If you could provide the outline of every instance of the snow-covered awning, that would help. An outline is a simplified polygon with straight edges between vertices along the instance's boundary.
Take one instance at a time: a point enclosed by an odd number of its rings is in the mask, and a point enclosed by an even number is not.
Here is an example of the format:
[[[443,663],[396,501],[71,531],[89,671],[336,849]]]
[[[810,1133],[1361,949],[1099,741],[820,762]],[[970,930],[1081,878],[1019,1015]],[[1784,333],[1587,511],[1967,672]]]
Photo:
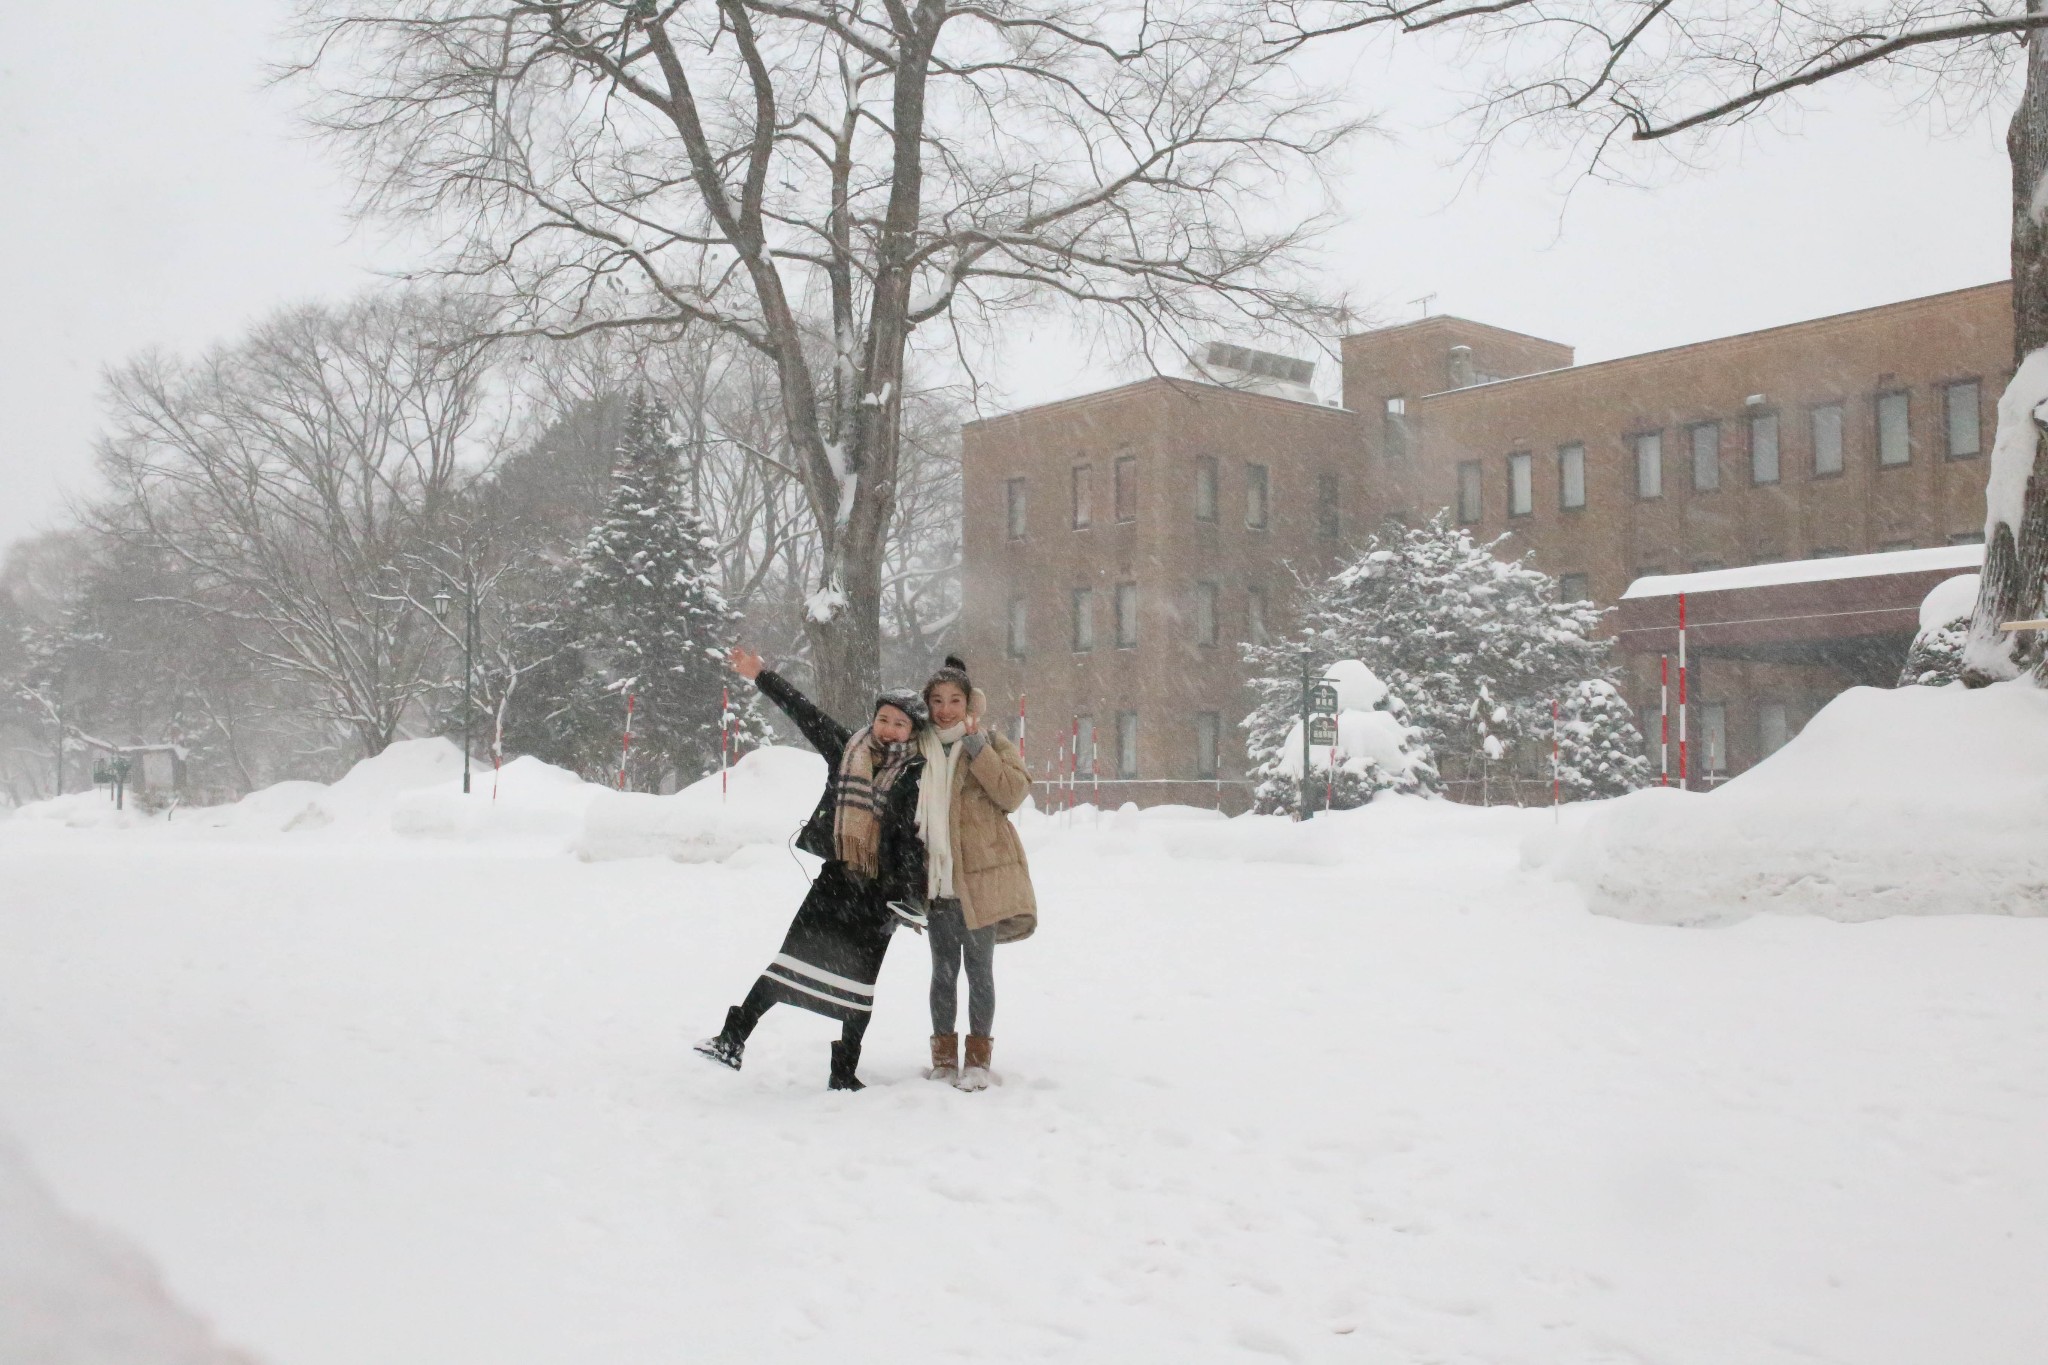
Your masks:
[[[1986,549],[1981,543],[1856,555],[1777,562],[1680,574],[1647,576],[1634,580],[1623,594],[1623,600],[1721,592],[1738,589],[1941,571],[1946,574],[1978,571]]]
[[[1688,647],[1695,655],[1844,668],[1860,681],[1890,685],[1919,624],[1919,606],[1938,583],[1980,569],[1985,547],[1973,544],[1767,564],[1637,579],[1622,596],[1614,619],[1619,644],[1629,653],[1677,653],[1678,597],[1685,596]]]

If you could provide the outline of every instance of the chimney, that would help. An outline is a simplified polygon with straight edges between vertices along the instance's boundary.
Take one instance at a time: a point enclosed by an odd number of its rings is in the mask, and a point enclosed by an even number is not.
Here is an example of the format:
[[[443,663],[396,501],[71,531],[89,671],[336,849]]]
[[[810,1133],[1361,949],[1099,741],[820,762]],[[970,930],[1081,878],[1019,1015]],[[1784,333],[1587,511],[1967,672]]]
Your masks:
[[[1476,374],[1473,362],[1471,347],[1462,344],[1452,346],[1449,351],[1449,376],[1451,389],[1459,389],[1472,386],[1476,381]]]

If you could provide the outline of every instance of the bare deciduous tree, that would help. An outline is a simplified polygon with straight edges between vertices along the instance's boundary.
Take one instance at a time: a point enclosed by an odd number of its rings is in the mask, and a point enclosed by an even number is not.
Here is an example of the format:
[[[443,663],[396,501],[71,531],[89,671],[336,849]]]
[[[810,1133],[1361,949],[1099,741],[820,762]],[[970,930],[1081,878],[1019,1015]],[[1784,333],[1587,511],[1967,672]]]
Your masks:
[[[1091,305],[1153,345],[1185,345],[1221,313],[1267,326],[1312,309],[1289,269],[1316,224],[1281,207],[1313,185],[1319,158],[1353,127],[1256,40],[1257,10],[1232,0],[1160,0],[1089,5],[1029,0],[307,0],[308,72],[322,88],[315,116],[356,158],[367,211],[432,222],[451,244],[437,268],[485,286],[517,311],[516,331],[559,338],[621,328],[702,326],[738,341],[772,364],[783,431],[817,542],[804,624],[827,707],[856,713],[877,680],[884,553],[900,487],[901,419],[913,333],[929,326],[954,342],[1009,309],[1055,298]]]
[[[472,308],[443,297],[371,297],[344,308],[295,308],[256,328],[247,340],[188,363],[156,356],[135,362],[111,376],[100,466],[115,495],[100,529],[167,556],[184,571],[186,605],[235,624],[235,641],[277,679],[302,689],[315,711],[353,737],[362,754],[375,755],[396,738],[408,710],[440,681],[436,629],[408,600],[403,579],[408,558],[440,541],[462,485],[483,464],[488,445],[479,429],[490,398],[487,365],[470,337],[481,321]]]

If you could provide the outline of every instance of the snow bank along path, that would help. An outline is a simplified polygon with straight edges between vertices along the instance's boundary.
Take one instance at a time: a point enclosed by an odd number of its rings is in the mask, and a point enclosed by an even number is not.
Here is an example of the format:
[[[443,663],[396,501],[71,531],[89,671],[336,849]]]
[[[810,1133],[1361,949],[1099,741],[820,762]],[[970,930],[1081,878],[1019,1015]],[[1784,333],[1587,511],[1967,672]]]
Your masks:
[[[829,1023],[777,1010],[735,1076],[688,1055],[773,949],[805,878],[781,845],[745,844],[721,862],[642,857],[585,861],[562,839],[406,835],[345,810],[294,831],[75,828],[55,819],[0,821],[0,1116],[64,1206],[139,1246],[174,1297],[266,1365],[559,1365],[562,1361],[1649,1362],[2037,1365],[2048,1330],[2048,1190],[2038,1176],[2048,1108],[2048,921],[1990,917],[1900,918],[1858,926],[1784,915],[1688,932],[1587,915],[1575,885],[1521,869],[1518,850],[1551,816],[1393,801],[1300,828],[1179,811],[1025,823],[1047,913],[1037,939],[1002,951],[997,1090],[969,1097],[915,1078],[925,1036],[923,942],[905,938],[890,954],[858,1096],[822,1091]],[[587,794],[591,828],[656,830],[660,820],[606,816]],[[433,805],[429,786],[387,795],[390,810]]]

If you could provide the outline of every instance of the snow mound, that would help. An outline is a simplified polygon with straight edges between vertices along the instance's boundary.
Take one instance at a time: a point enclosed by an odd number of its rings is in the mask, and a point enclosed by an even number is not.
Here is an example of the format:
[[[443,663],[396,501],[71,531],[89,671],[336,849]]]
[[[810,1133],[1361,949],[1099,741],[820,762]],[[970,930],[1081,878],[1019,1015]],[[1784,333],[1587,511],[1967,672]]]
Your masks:
[[[401,792],[391,803],[390,826],[395,833],[408,837],[471,840],[508,839],[554,851],[567,851],[580,837],[589,806],[607,789],[585,781],[576,774],[529,756],[515,757],[494,774],[488,767],[474,773],[470,794],[461,792],[458,753],[458,776],[428,787]]]
[[[729,786],[722,790],[720,774],[714,774],[667,796],[599,791],[586,807],[581,834],[573,849],[585,862],[640,857],[663,857],[682,862],[720,862],[752,846],[787,844],[817,804],[827,778],[825,761],[810,750],[766,745],[742,756],[729,771]]]
[[[136,808],[132,798],[117,810],[110,792],[105,789],[94,789],[28,803],[12,812],[13,818],[31,822],[43,822],[76,829],[125,829],[139,827],[150,822],[151,816]]]
[[[1756,768],[1709,794],[1652,788],[1591,807],[1554,837],[1539,831],[1524,843],[1523,862],[1579,884],[1596,912],[1642,922],[1687,925],[1732,922],[1766,909],[1850,921],[1970,912],[2048,916],[2048,848],[2039,835],[2048,822],[2048,693],[2022,680],[1975,691],[1955,686],[1849,690],[1822,709],[1796,739]]]
[[[0,1360],[38,1365],[251,1365],[250,1357],[222,1346],[206,1326],[168,1296],[153,1265],[141,1253],[106,1233],[83,1224],[60,1207],[12,1144],[0,1139]]]
[[[1973,613],[1980,588],[1981,574],[1969,573],[1954,576],[1935,585],[1923,599],[1918,615],[1919,631],[1924,632],[1940,629],[1955,621],[1969,618]]]
[[[285,781],[256,791],[231,805],[180,812],[172,819],[187,826],[245,833],[304,833],[333,827],[352,832],[389,829],[394,807],[409,792],[450,782],[459,783],[463,755],[457,745],[440,737],[395,742],[376,756],[359,761],[336,782]]]

